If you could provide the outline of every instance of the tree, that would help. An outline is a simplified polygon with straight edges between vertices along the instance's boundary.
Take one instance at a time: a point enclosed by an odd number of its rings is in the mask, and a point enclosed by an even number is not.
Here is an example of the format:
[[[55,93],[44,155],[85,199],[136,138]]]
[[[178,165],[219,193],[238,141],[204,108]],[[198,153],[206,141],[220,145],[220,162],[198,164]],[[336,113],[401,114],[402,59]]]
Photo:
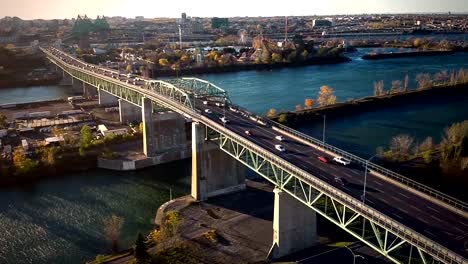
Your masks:
[[[393,81],[392,82],[392,86],[390,92],[392,94],[400,92],[402,88],[402,82],[399,80],[395,80]]]
[[[306,50],[304,50],[301,54],[303,60],[307,60],[309,56],[309,52]]]
[[[336,103],[336,97],[334,93],[334,89],[331,87],[325,85],[320,88],[319,96],[317,100],[318,101],[320,106],[324,106],[331,105]]]
[[[269,118],[273,118],[277,116],[277,110],[273,108],[271,108],[267,113],[267,117]]]
[[[409,78],[408,74],[405,75],[404,84],[404,91],[408,91],[409,79]]]
[[[0,113],[0,128],[6,128],[8,126],[7,119],[5,115]]]
[[[80,133],[81,131],[80,148],[81,149],[83,149],[84,150],[89,147],[93,139],[93,135],[89,126],[85,125],[81,128]]]
[[[311,109],[315,103],[315,100],[311,98],[306,98],[304,104],[305,108],[307,109]]]
[[[380,96],[385,94],[384,85],[384,84],[383,80],[375,82],[374,83],[374,95],[376,96]]]
[[[277,53],[273,53],[272,56],[272,62],[275,63],[281,63],[283,59],[281,54]]]
[[[297,104],[295,107],[295,111],[302,111],[303,109],[302,105],[301,104]]]
[[[158,60],[159,65],[161,65],[163,67],[167,67],[169,64],[169,62],[166,58],[162,58]]]
[[[426,73],[424,74],[419,74],[416,76],[416,80],[418,84],[418,89],[424,89],[428,88],[432,85],[432,81],[430,75]]]
[[[22,147],[18,147],[14,149],[13,156],[13,165],[15,169],[17,174],[23,175],[30,174],[36,169],[37,169],[38,162],[31,159],[27,157]]]
[[[133,67],[131,63],[127,65],[126,68],[126,72],[128,73],[132,73],[133,71]]]
[[[145,261],[149,256],[145,242],[145,241],[141,233],[139,231],[137,239],[135,243],[135,248],[134,255],[137,262],[137,263],[141,261]]]
[[[414,139],[410,136],[405,134],[401,134],[392,138],[391,142],[390,149],[392,153],[397,160],[403,160],[408,158],[413,145]]]
[[[423,152],[432,151],[434,147],[433,141],[432,137],[426,137],[423,141],[419,146],[419,152]]]
[[[281,113],[278,118],[278,122],[280,123],[284,123],[283,124],[287,122],[287,114],[285,113]]]
[[[424,43],[424,41],[420,38],[418,38],[413,41],[413,45],[416,49],[417,48],[421,47]]]
[[[112,250],[115,252],[119,251],[118,250],[118,243],[122,226],[124,222],[124,220],[116,215],[113,214],[113,215],[108,218],[104,220],[104,230],[106,237],[112,244]]]

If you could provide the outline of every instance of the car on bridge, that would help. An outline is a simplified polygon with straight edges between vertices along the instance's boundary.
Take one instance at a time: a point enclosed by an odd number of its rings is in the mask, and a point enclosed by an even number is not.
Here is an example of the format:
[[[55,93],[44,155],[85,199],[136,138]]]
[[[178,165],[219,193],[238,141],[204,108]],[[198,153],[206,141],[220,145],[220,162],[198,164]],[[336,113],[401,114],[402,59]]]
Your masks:
[[[225,124],[230,122],[227,118],[223,116],[223,117],[220,118],[220,119],[224,124],[225,122]]]
[[[276,146],[275,144],[275,149],[276,149],[281,152],[285,152],[286,150],[284,146],[277,144]]]
[[[246,135],[251,136],[253,135],[251,131],[250,130],[246,130],[245,133]]]
[[[337,183],[342,186],[344,186],[348,185],[348,181],[345,179],[341,177],[335,177],[334,179],[336,183]]]
[[[336,162],[345,166],[349,165],[351,162],[352,161],[348,159],[340,156],[336,156],[338,157],[334,157],[333,160]]]
[[[204,112],[208,114],[211,114],[212,112],[212,110],[210,109],[205,109]]]
[[[276,136],[275,135],[275,139],[279,140],[280,141],[284,141],[284,137],[280,135]]]
[[[318,158],[321,162],[326,163],[328,163],[330,161],[328,157],[323,156],[319,156]]]

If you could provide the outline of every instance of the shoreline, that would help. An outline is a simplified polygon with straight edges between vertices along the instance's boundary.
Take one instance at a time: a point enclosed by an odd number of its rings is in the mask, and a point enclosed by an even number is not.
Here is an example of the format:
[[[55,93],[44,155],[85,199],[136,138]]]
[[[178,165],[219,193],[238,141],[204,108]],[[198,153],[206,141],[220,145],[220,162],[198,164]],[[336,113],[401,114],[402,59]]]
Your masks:
[[[468,95],[468,84],[458,84],[456,85],[439,85],[420,90],[411,90],[404,92],[393,94],[377,96],[370,96],[344,102],[340,102],[332,105],[297,111],[289,111],[280,113],[275,117],[270,119],[278,122],[279,117],[281,114],[285,114],[287,119],[286,125],[294,127],[312,120],[321,120],[323,117],[315,115],[318,113],[327,115],[327,119],[332,118],[358,114],[372,110],[390,108],[402,104],[411,103],[416,104],[420,103],[422,99],[431,99],[443,97],[451,98],[460,96],[460,94],[464,95]],[[417,97],[418,101],[413,100]]]
[[[371,54],[367,54],[362,56],[363,61],[364,60],[380,60],[385,59],[400,58],[413,57],[434,56],[448,55],[452,55],[456,52],[454,51],[415,51],[411,52],[389,53]]]
[[[276,69],[287,68],[292,68],[308,66],[315,65],[320,65],[335,64],[344,63],[352,61],[349,57],[339,56],[337,57],[316,57],[306,61],[291,63],[263,64],[239,64],[231,65],[220,67],[202,67],[183,69],[176,71],[169,69],[160,69],[152,70],[152,78],[165,77],[199,75],[207,74],[224,73],[232,72],[253,71],[259,71]]]

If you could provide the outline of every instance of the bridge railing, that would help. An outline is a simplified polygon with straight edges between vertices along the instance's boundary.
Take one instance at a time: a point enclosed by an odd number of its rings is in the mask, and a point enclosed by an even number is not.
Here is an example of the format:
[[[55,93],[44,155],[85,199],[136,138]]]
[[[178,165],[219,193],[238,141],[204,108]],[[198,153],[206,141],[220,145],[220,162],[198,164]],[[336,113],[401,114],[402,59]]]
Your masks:
[[[410,179],[402,175],[371,162],[369,162],[365,159],[328,144],[322,141],[298,131],[289,127],[265,118],[262,119],[270,125],[271,125],[313,144],[324,149],[332,152],[338,155],[349,159],[353,162],[363,165],[367,163],[367,167],[371,170],[411,188],[437,199],[463,212],[468,212],[468,204],[455,198],[434,189],[418,182]]]
[[[310,185],[343,204],[364,216],[366,218],[383,227],[426,252],[446,263],[464,263],[464,258],[454,253],[448,249],[422,235],[414,230],[403,225],[391,218],[361,202],[361,201],[347,194],[340,190],[292,164],[280,158],[275,154],[249,141],[217,123],[204,116],[199,115],[200,120],[213,129],[226,135],[230,138],[259,154],[271,162],[278,165],[290,173],[308,182]]]

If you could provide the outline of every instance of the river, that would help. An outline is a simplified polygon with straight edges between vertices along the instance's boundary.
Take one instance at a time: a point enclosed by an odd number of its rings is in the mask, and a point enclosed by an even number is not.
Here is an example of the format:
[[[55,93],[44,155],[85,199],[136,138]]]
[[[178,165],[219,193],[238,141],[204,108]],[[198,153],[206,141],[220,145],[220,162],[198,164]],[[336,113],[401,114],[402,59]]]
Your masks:
[[[81,263],[110,248],[103,235],[103,221],[113,213],[123,217],[125,221],[122,232],[122,245],[127,246],[135,239],[138,231],[145,233],[151,229],[155,213],[160,204],[168,200],[170,186],[175,196],[189,193],[189,179],[190,171],[189,160],[175,163],[137,172],[126,173],[98,170],[75,174],[62,178],[44,181],[30,189],[0,190],[0,229],[4,233],[0,238],[0,263]],[[365,61],[360,59],[361,55],[374,49],[361,49],[356,53],[349,54],[354,61],[343,64],[280,69],[269,71],[253,71],[219,74],[209,74],[200,76],[227,90],[233,102],[261,114],[272,108],[280,110],[291,110],[298,104],[303,104],[305,98],[316,98],[321,85],[328,85],[334,88],[339,101],[371,95],[374,81],[383,80],[388,89],[392,80],[403,80],[407,73],[411,79],[410,85],[414,87],[416,74],[423,72],[433,73],[447,69],[468,68],[468,53],[460,53],[447,56],[393,59],[377,61]],[[451,101],[416,102],[411,105],[403,105],[384,110],[375,111],[341,119],[327,120],[326,141],[365,157],[374,153],[377,146],[387,144],[392,136],[401,133],[409,133],[419,140],[427,136],[433,136],[437,141],[446,125],[468,119],[468,98],[461,97]],[[62,86],[0,89],[0,104],[53,99],[74,94]],[[298,129],[321,139],[322,121],[302,126]]]

